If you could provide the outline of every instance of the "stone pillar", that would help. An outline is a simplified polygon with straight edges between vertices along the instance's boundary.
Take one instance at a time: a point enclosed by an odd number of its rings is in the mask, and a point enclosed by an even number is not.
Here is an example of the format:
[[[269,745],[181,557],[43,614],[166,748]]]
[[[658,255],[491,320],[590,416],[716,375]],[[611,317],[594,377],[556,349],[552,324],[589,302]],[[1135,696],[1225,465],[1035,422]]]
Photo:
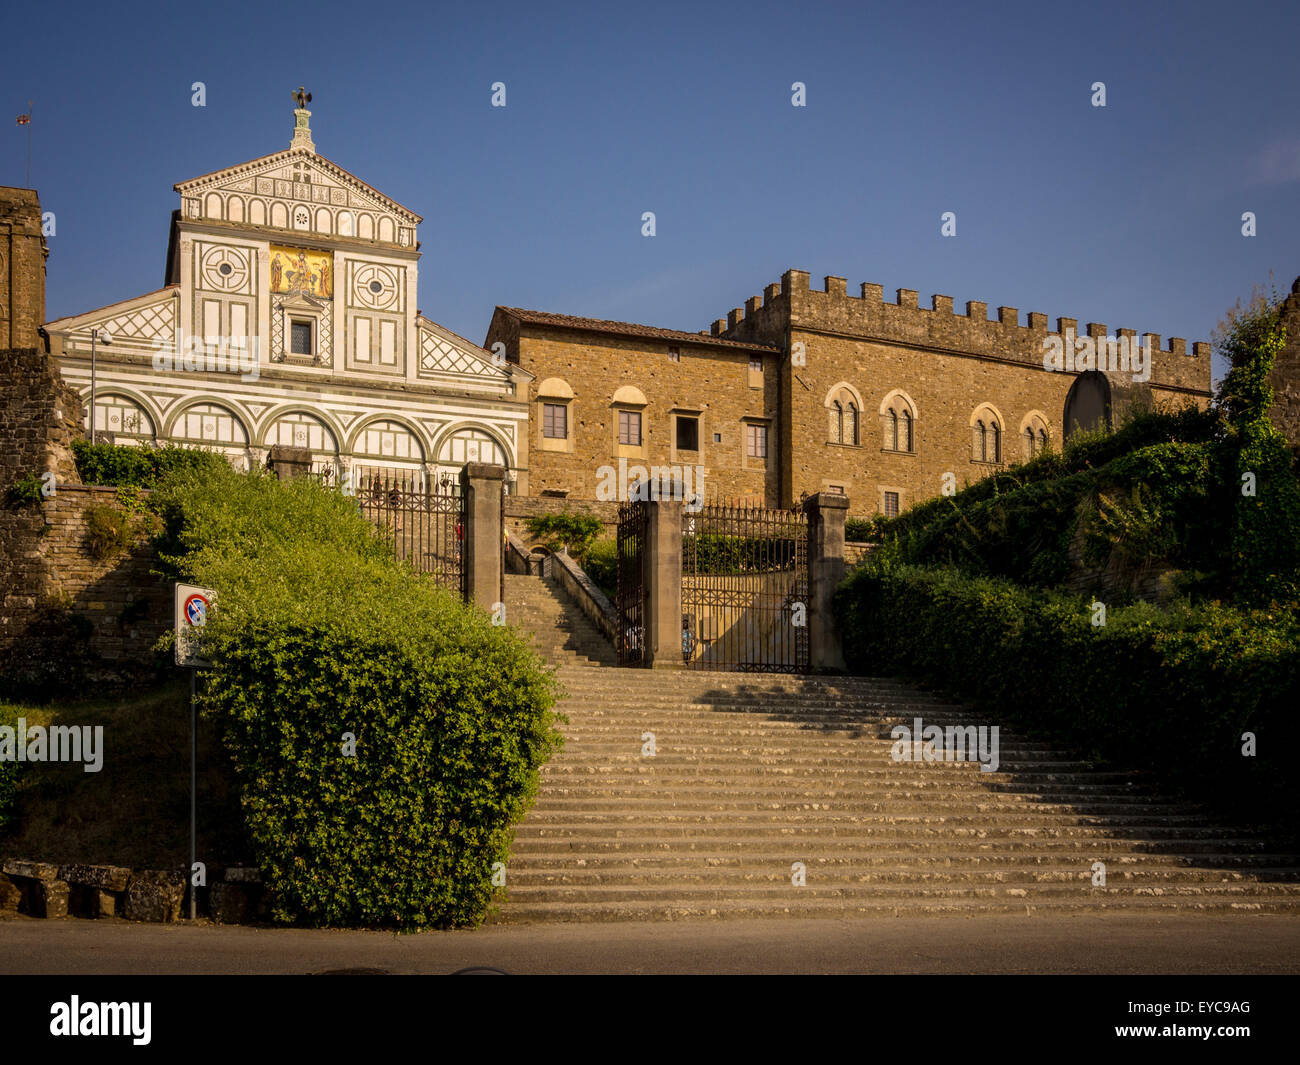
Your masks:
[[[645,664],[652,669],[684,668],[682,649],[682,525],[683,503],[679,500],[659,500],[649,501],[645,548],[643,554],[643,584],[645,599],[643,622],[645,633]]]
[[[832,599],[835,589],[845,576],[844,548],[846,519],[849,501],[845,494],[823,492],[809,497],[802,505],[809,518],[809,548],[808,552],[809,598],[806,620],[809,628],[810,666],[811,672],[844,672],[846,668],[840,636],[833,614]]]
[[[308,448],[301,448],[284,445],[272,445],[267,464],[280,480],[285,480],[308,475],[311,471],[313,452]]]
[[[468,462],[460,471],[461,490],[466,500],[466,518],[463,543],[466,601],[492,613],[501,599],[504,569],[503,563],[504,525],[503,485],[506,471],[503,466]]]

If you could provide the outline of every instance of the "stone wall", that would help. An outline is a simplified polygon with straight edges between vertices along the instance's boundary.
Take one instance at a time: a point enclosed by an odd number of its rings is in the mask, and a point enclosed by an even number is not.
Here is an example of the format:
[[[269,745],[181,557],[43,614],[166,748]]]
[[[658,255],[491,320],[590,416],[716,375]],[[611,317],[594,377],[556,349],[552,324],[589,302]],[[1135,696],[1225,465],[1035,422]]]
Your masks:
[[[49,252],[42,231],[40,206],[35,190],[0,186],[0,350],[43,346],[40,331],[45,323],[45,261]]]
[[[81,429],[82,405],[75,391],[65,386],[49,355],[37,348],[0,350],[0,659],[26,629],[42,596],[48,593],[47,566],[42,544],[47,529],[42,504],[15,505],[9,497],[10,489],[20,480],[54,474],[43,482],[47,492],[60,482],[75,485],[78,479],[71,449],[72,441],[84,435]]]
[[[901,510],[939,494],[945,474],[953,474],[957,488],[1028,456],[1023,432],[1031,416],[1041,418],[1055,447],[1062,442],[1065,400],[1078,374],[1043,369],[1044,342],[1050,335],[1107,336],[1107,326],[1058,317],[1056,333],[1049,332],[1047,315],[1031,311],[1024,326],[1017,308],[1001,306],[991,321],[986,303],[969,300],[963,313],[954,312],[952,297],[933,295],[930,308],[919,307],[915,290],[899,290],[895,302],[884,302],[881,285],[863,284],[860,296],[849,296],[844,278],[826,277],[821,291],[811,289],[807,272],[793,270],[712,326],[715,335],[778,345],[801,354],[799,364],[788,358],[783,367],[779,453],[783,505],[818,491],[841,491],[849,496],[852,515],[882,513],[885,492],[897,492]],[[1149,385],[1138,389],[1148,401],[1209,403],[1211,345],[1171,338],[1165,346],[1155,334],[1147,334],[1154,354]],[[860,398],[858,444],[829,443],[828,395],[844,384]],[[914,445],[911,452],[886,449],[883,417],[885,401],[901,390],[914,414]],[[1002,429],[1002,463],[974,461],[971,425],[978,407],[992,406]],[[1112,382],[1112,406],[1137,402],[1131,386],[1121,395]],[[1135,330],[1120,329],[1113,334],[1135,336]]]
[[[618,517],[618,502],[535,496],[507,496],[505,503],[505,522],[507,530],[515,535],[529,548],[541,542],[527,531],[526,523],[529,518],[549,514],[572,514],[598,517],[604,526],[600,539],[615,537]]]
[[[707,502],[742,499],[775,501],[777,490],[777,470],[771,444],[777,438],[777,351],[714,342],[706,335],[654,336],[617,336],[592,328],[550,326],[517,322],[499,308],[484,343],[489,348],[498,341],[505,345],[507,358],[533,375],[529,385],[529,494],[539,496],[546,491],[566,492],[575,499],[597,500],[602,466],[617,470],[622,457],[630,467],[673,466],[704,468],[704,494]],[[648,402],[641,410],[643,446],[636,448],[619,445],[616,393],[627,385],[640,391]],[[564,382],[551,401],[568,399],[568,439],[559,441],[542,436],[542,388],[556,381]],[[769,432],[768,460],[747,457],[746,424],[750,420],[766,424]],[[676,449],[675,418],[677,414],[698,419],[698,449],[688,451]],[[763,358],[764,372],[750,374],[750,355]]]

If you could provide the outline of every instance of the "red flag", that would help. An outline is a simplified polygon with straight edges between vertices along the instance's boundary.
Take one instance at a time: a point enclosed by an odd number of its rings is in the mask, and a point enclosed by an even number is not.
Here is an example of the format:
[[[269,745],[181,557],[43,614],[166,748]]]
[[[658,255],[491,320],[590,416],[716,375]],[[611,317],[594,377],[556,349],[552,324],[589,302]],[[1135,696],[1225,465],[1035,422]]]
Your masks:
[[[31,117],[30,114],[25,114],[17,116],[16,121],[17,125],[29,125],[31,121]]]

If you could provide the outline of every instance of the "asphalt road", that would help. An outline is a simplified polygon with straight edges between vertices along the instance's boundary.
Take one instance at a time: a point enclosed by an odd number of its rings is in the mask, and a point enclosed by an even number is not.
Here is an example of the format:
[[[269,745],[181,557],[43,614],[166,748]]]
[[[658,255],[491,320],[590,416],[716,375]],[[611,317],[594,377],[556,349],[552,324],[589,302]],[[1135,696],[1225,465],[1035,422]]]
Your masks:
[[[377,932],[294,930],[198,924],[146,925],[114,921],[13,919],[0,921],[0,974],[189,974],[316,973],[364,968],[394,973],[449,973],[472,966],[488,966],[516,974],[599,973],[852,973],[1275,974],[1300,972],[1300,918],[1281,916],[1170,916],[1090,915],[1069,917],[949,917],[842,920],[758,920],[492,926],[477,930],[399,935]]]

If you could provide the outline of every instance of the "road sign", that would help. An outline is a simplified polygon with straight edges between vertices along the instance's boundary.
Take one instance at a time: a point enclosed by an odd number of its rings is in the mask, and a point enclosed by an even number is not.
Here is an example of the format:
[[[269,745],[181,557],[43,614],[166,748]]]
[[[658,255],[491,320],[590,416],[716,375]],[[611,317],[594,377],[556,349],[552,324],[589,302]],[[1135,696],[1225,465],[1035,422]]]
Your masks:
[[[178,583],[175,587],[175,629],[176,633],[175,660],[178,666],[194,668],[204,668],[210,665],[209,661],[201,657],[199,650],[199,632],[206,623],[209,612],[216,596],[215,590]]]

